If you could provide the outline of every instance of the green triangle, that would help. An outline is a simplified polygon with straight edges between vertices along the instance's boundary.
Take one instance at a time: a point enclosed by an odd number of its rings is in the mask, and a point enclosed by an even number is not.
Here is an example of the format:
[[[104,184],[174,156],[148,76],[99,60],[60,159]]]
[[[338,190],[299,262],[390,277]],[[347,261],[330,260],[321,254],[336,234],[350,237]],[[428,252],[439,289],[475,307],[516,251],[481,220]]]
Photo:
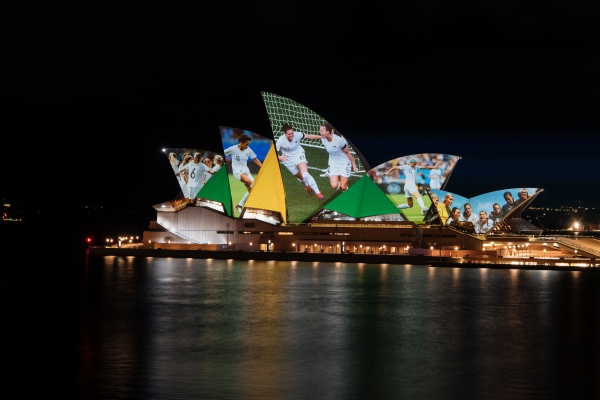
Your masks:
[[[196,197],[216,201],[222,203],[228,216],[232,216],[232,201],[227,170],[227,167],[223,166],[209,179],[198,193]]]
[[[377,185],[370,179],[368,175],[364,175],[345,191],[326,205],[327,209],[345,214],[355,218],[359,218],[378,215],[393,214],[401,214],[397,207]]]

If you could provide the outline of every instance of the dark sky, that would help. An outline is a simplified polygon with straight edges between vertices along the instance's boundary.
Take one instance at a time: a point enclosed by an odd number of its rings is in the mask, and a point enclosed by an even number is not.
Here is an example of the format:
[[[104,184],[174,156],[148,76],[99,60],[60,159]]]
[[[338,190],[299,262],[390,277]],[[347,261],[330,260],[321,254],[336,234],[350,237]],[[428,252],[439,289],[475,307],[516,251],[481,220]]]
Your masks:
[[[129,204],[144,207],[173,198],[179,191],[161,148],[188,147],[220,151],[219,125],[233,126],[271,137],[270,125],[260,91],[271,92],[297,101],[327,119],[362,152],[372,167],[395,157],[424,152],[439,152],[462,156],[446,189],[466,197],[512,187],[544,187],[537,205],[599,205],[598,171],[600,84],[600,3],[582,1],[454,3],[398,5],[375,2],[367,7],[345,3],[338,9],[315,2],[224,2],[220,5],[200,6],[123,0],[98,2],[14,2],[10,20],[3,23],[4,47],[1,64],[2,196],[60,202],[67,198],[92,204]]]

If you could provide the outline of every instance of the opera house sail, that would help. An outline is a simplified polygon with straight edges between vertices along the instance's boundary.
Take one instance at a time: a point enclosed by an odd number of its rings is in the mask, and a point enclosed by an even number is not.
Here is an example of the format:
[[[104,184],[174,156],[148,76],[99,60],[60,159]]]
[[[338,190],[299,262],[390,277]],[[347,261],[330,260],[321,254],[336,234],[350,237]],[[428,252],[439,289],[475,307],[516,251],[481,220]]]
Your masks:
[[[271,132],[252,132],[241,127],[215,126],[215,135],[220,135],[222,147],[217,149],[203,149],[190,142],[190,148],[168,148],[163,150],[180,190],[172,198],[154,206],[158,217],[144,234],[145,241],[153,246],[172,245],[249,250],[274,249],[338,251],[341,244],[346,251],[360,251],[364,248],[382,248],[399,253],[413,249],[439,246],[443,236],[448,236],[448,242],[464,248],[481,249],[488,237],[512,234],[540,235],[542,230],[520,218],[521,213],[543,189],[536,187],[514,187],[467,198],[451,191],[450,179],[461,158],[451,154],[424,152],[399,156],[372,168],[355,145],[326,118],[290,99],[269,92],[261,92],[271,126]]]

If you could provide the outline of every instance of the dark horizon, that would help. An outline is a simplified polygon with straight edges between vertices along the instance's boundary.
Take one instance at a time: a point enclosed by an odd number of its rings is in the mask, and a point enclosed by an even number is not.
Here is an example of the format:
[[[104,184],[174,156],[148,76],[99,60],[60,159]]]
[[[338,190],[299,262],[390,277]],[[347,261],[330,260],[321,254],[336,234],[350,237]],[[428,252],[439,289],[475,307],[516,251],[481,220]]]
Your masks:
[[[19,197],[30,191],[29,181],[11,170],[35,168],[36,161],[28,161],[28,157],[39,154],[43,161],[36,184],[41,193],[67,193],[71,196],[97,200],[90,204],[119,204],[137,196],[151,205],[174,198],[178,192],[177,184],[170,180],[170,169],[162,152],[163,147],[194,147],[219,152],[223,150],[219,138],[218,123],[260,132],[267,137],[272,137],[271,128],[259,92],[241,92],[236,101],[228,105],[224,97],[198,112],[211,117],[193,122],[194,110],[184,116],[167,108],[164,112],[144,105],[109,104],[98,100],[90,104],[63,100],[56,105],[40,101],[16,101],[4,108],[14,125],[8,127],[13,134],[4,140],[9,151],[3,159],[5,176],[4,196]],[[540,116],[530,112],[531,120],[524,120],[518,128],[509,129],[506,125],[519,123],[514,116],[503,121],[497,120],[498,115],[510,109],[524,112],[515,103],[503,110],[489,111],[487,122],[456,114],[457,121],[453,121],[450,112],[428,106],[433,118],[417,127],[419,115],[400,119],[394,128],[392,120],[393,112],[391,103],[361,99],[354,102],[338,103],[326,110],[325,102],[332,99],[303,99],[299,96],[301,103],[331,121],[337,129],[355,145],[372,167],[397,157],[420,152],[441,152],[462,157],[446,187],[449,191],[468,197],[506,188],[534,186],[545,190],[535,203],[546,206],[595,206],[598,188],[591,183],[596,150],[593,125],[597,121],[577,120],[582,127],[560,128],[566,121],[559,121],[556,128],[547,127],[548,121],[531,127]],[[52,196],[45,196],[45,202],[53,203]],[[416,104],[407,113],[417,112]],[[565,184],[574,190],[565,190]],[[63,107],[74,114],[65,113]]]
[[[346,16],[339,28],[325,34],[320,18],[309,17],[301,6],[289,10],[217,4],[213,9],[178,9],[167,19],[169,7],[124,1],[118,6],[81,3],[67,12],[61,6],[15,5],[18,19],[6,26],[13,40],[7,48],[0,102],[3,134],[2,187],[5,196],[24,196],[32,203],[61,204],[67,199],[85,204],[127,204],[152,205],[177,196],[177,183],[169,181],[170,170],[161,151],[165,147],[192,147],[220,152],[219,125],[235,127],[273,137],[260,91],[270,92],[295,100],[328,120],[359,149],[372,167],[396,157],[423,152],[438,152],[462,157],[446,189],[468,198],[484,193],[514,187],[540,187],[544,189],[533,205],[594,207],[600,197],[596,176],[600,126],[597,116],[600,105],[600,55],[590,50],[600,47],[597,20],[600,10],[598,4],[555,3],[547,6],[547,13],[529,15],[525,9],[498,9],[484,4],[468,11],[413,5],[405,11],[391,7],[387,16],[376,10],[376,29],[359,29],[369,17],[368,10]],[[279,10],[285,20],[292,15],[304,28],[282,36],[285,45],[273,45],[274,27],[280,27]],[[224,24],[214,30],[197,21],[198,12]]]

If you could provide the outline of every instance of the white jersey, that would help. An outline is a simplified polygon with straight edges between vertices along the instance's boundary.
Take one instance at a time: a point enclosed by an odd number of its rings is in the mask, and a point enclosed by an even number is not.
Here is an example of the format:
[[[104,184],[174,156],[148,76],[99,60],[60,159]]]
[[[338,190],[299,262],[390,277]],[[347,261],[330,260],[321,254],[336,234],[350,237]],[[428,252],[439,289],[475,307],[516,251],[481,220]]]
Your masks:
[[[476,215],[472,213],[471,214],[470,216],[466,217],[464,213],[464,211],[461,215],[461,220],[464,221],[469,221],[473,223],[473,225],[479,221],[479,217]]]
[[[293,157],[302,154],[304,154],[304,150],[299,142],[305,137],[305,134],[301,132],[295,132],[291,142],[287,138],[285,134],[279,137],[276,143],[276,150],[289,157]]]
[[[430,188],[433,189],[440,189],[441,187],[441,176],[442,174],[440,169],[439,168],[435,168],[430,170],[429,179],[430,177]]]
[[[276,150],[281,151],[283,155],[285,155],[286,159],[283,163],[288,170],[294,175],[299,172],[297,165],[303,162],[308,163],[305,156],[305,152],[300,142],[305,136],[305,134],[301,132],[295,132],[291,142],[287,138],[285,135],[280,136],[276,143]]]
[[[179,164],[178,160],[170,160],[170,163],[172,167],[174,172],[177,174],[179,171]]]
[[[242,168],[247,168],[248,159],[254,159],[257,157],[254,151],[249,147],[243,151],[239,149],[238,145],[234,145],[224,150],[224,155],[230,155],[232,162],[232,169],[234,170]]]
[[[417,174],[419,167],[418,165],[413,168],[409,165],[402,165],[398,167],[404,174],[406,178],[405,183],[404,191],[409,193],[413,193],[417,191],[416,181],[417,179]]]
[[[209,170],[205,164],[201,163],[196,164],[195,162],[191,161],[185,167],[188,172],[188,184],[187,182],[188,187],[198,187],[203,185],[202,182],[204,178],[204,174]]]
[[[482,223],[480,219],[474,224],[474,228],[476,233],[487,233],[494,225],[493,221],[488,218],[485,222],[486,223]]]
[[[187,185],[183,177],[183,173],[180,173],[180,169],[179,165],[180,163],[173,160],[170,162],[171,164],[174,172],[176,176],[182,190],[185,195],[187,188],[186,190]]]
[[[211,178],[213,174],[210,173],[209,170],[212,169],[214,174],[218,169],[217,166],[216,166],[209,169],[207,167],[207,169],[204,173],[203,181],[206,182]]]
[[[329,154],[329,160],[328,162],[330,166],[335,165],[344,165],[351,162],[350,161],[347,155],[343,150],[348,146],[346,141],[343,137],[336,134],[331,135],[332,140],[330,143],[326,138],[322,138],[321,140],[325,148]]]

